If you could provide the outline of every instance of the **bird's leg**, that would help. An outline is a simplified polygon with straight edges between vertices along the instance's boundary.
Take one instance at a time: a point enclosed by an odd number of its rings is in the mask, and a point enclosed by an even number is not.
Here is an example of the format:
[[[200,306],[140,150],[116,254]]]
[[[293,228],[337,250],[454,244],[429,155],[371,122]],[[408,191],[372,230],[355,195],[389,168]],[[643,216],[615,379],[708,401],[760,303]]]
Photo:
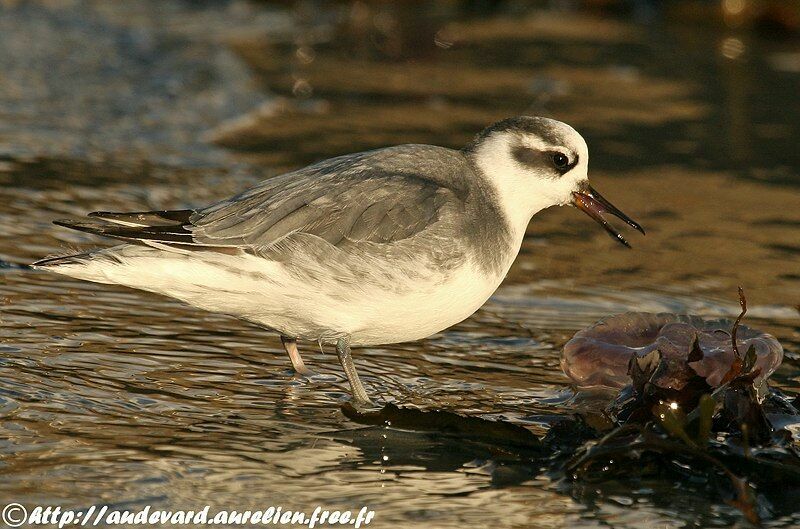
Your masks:
[[[350,384],[354,399],[359,404],[368,405],[372,405],[372,401],[369,398],[366,391],[359,378],[351,356],[351,351],[349,343],[349,338],[343,337],[338,339],[336,346],[337,355],[344,370],[347,378]]]
[[[281,341],[292,363],[294,369],[297,373],[305,376],[309,376],[314,374],[311,370],[306,367],[299,352],[296,340],[285,336],[281,335]]]

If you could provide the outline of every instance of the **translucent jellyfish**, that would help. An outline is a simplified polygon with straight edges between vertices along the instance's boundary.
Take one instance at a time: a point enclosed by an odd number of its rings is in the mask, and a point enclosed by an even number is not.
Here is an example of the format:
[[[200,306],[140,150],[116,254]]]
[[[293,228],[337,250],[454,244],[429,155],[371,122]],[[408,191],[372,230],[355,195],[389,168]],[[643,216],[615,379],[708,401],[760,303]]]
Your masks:
[[[718,387],[735,359],[730,332],[733,322],[725,319],[704,319],[700,317],[662,313],[658,314],[630,312],[609,317],[577,333],[564,347],[560,364],[564,372],[579,386],[603,386],[619,388],[631,382],[628,372],[629,362],[634,354],[642,358],[656,349],[660,352],[667,369],[664,386],[680,390],[687,377],[687,364],[693,373],[704,378],[711,387]],[[755,366],[760,372],[754,382],[759,385],[770,376],[783,360],[783,348],[772,335],[740,325],[737,331],[737,347],[742,356],[753,345],[757,356]],[[703,354],[690,357],[696,339]]]

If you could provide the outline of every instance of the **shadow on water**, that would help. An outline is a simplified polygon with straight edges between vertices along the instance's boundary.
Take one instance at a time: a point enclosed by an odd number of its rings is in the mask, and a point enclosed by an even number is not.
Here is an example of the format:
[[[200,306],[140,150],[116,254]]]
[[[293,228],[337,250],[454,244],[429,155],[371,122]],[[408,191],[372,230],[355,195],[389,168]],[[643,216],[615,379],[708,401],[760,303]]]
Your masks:
[[[675,0],[656,10],[653,2],[620,3],[616,8],[560,9],[514,2],[228,2],[32,2],[0,4],[0,264],[0,498],[78,508],[100,503],[123,507],[253,509],[265,505],[377,510],[375,525],[456,527],[474,525],[549,527],[702,527],[740,523],[742,514],[700,481],[687,475],[614,477],[599,483],[561,481],[546,470],[567,451],[550,442],[578,443],[575,416],[595,417],[610,395],[574,391],[558,365],[561,348],[574,332],[606,315],[626,311],[689,312],[711,317],[736,317],[735,286],[745,285],[751,304],[749,324],[775,334],[787,352],[774,384],[791,397],[799,393],[800,279],[796,264],[800,211],[797,207],[798,34],[757,30],[758,20],[726,25],[714,6]],[[458,417],[448,430],[369,423],[339,409],[347,388],[334,353],[301,343],[304,357],[319,376],[309,379],[293,377],[278,338],[226,316],[203,313],[157,296],[30,271],[22,265],[46,255],[107,243],[50,225],[52,220],[93,211],[182,208],[202,205],[237,192],[258,179],[329,156],[406,141],[459,147],[489,122],[518,113],[546,114],[570,123],[586,136],[592,151],[591,174],[594,185],[649,229],[626,253],[576,212],[558,208],[536,215],[507,281],[485,307],[464,323],[421,342],[355,351],[356,364],[371,392],[396,405],[430,414],[450,410]],[[796,488],[786,488],[763,517],[769,526],[796,526],[800,521],[792,509]]]

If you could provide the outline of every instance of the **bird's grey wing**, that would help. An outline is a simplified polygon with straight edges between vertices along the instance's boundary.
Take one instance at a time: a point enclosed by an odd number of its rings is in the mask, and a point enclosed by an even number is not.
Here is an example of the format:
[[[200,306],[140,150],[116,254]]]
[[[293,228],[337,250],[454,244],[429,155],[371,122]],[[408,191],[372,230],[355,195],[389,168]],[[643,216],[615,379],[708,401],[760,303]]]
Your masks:
[[[312,235],[342,249],[362,242],[389,243],[408,238],[424,230],[438,219],[445,205],[458,203],[454,193],[448,188],[422,175],[409,163],[385,163],[385,159],[371,160],[372,153],[362,153],[334,159],[268,180],[237,196],[200,210],[122,213],[103,212],[91,214],[107,223],[59,221],[62,225],[102,235],[145,243],[184,247],[235,248],[256,252],[265,250],[286,238],[298,234]]]
[[[423,230],[436,219],[439,210],[449,197],[448,191],[435,184],[406,175],[372,175],[366,179],[339,176],[316,178],[305,178],[279,190],[270,189],[243,200],[235,199],[197,213],[191,217],[191,230],[195,242],[217,246],[234,246],[258,249],[268,247],[293,234],[302,233],[316,236],[332,245],[342,247],[359,242],[389,243],[410,237]]]

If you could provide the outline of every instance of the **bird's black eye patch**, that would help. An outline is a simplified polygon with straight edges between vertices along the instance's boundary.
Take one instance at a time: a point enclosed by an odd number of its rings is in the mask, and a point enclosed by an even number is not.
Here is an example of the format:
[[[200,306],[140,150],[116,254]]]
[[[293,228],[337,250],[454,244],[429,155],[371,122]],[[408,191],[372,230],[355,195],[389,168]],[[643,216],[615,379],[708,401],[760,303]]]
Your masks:
[[[519,163],[539,170],[555,169],[562,176],[577,164],[577,156],[574,161],[570,162],[569,156],[559,151],[541,151],[524,146],[518,146],[513,148],[512,155]]]
[[[543,152],[523,146],[518,146],[513,149],[512,153],[515,158],[520,164],[536,168],[541,166],[542,164],[547,158]]]

